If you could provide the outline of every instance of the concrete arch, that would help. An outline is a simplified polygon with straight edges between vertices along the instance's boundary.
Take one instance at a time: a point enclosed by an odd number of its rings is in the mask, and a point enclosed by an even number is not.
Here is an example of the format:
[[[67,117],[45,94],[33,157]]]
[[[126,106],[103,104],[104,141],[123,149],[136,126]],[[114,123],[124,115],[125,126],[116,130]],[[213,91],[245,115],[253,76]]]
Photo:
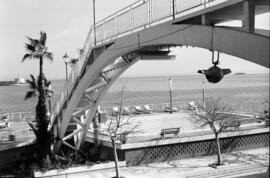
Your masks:
[[[113,62],[117,58],[131,52],[136,51],[144,47],[153,46],[185,45],[194,46],[207,49],[210,49],[235,56],[263,66],[269,68],[269,37],[254,34],[229,28],[216,27],[197,25],[173,25],[170,23],[165,23],[142,31],[119,38],[101,54],[96,58],[92,65],[90,65],[85,73],[82,77],[72,96],[63,112],[62,121],[60,128],[60,138],[64,137],[66,129],[71,119],[73,113],[75,109],[87,88],[88,88],[104,69],[107,66]],[[96,103],[99,103],[102,97],[110,87],[104,87],[102,90]],[[94,110],[96,106],[95,104],[87,115],[88,119],[94,117]],[[85,133],[88,129],[88,126],[85,130]]]

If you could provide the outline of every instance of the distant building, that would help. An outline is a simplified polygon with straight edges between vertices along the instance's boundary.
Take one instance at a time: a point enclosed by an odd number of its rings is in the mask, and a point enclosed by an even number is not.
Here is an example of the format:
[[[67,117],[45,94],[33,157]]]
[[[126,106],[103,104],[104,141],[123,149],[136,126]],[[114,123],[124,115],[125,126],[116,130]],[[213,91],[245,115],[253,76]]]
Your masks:
[[[14,79],[15,84],[25,84],[26,83],[25,79],[20,76],[22,75],[18,75],[18,77]]]

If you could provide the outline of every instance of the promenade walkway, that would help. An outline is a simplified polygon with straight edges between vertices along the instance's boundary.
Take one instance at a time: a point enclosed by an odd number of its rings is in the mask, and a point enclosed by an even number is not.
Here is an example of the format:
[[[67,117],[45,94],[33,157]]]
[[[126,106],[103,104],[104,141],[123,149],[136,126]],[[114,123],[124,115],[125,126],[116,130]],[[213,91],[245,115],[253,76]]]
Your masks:
[[[230,153],[231,154],[223,154],[223,158],[225,165],[221,166],[217,168],[213,168],[207,165],[215,162],[217,158],[215,155],[202,157],[179,160],[175,160],[167,162],[159,163],[153,163],[145,165],[133,167],[124,167],[120,168],[121,174],[123,176],[126,178],[180,178],[185,177],[194,178],[203,177],[207,178],[216,177],[224,178],[243,177],[254,175],[255,178],[258,173],[260,178],[268,177],[267,170],[269,175],[269,148],[257,148],[259,149],[254,149]],[[115,175],[115,169],[105,169],[104,170],[100,170],[67,175],[68,178],[78,177],[83,178],[110,178]]]
[[[134,125],[138,125],[137,129],[138,133],[135,133],[129,136],[128,135],[127,143],[133,143],[138,142],[149,141],[160,140],[160,133],[162,129],[177,127],[181,128],[180,135],[179,133],[179,138],[208,135],[213,135],[212,130],[208,126],[201,128],[200,125],[196,125],[193,120],[194,116],[190,113],[186,112],[176,112],[172,114],[166,113],[156,113],[141,115],[134,115],[130,117],[130,122]],[[264,123],[257,123],[254,118],[240,115],[242,116],[235,116],[235,120],[241,121],[241,124],[239,128],[239,131],[251,130],[256,129],[265,128]],[[101,124],[100,135],[99,139],[104,140],[111,140],[107,138],[106,128],[106,124]],[[91,123],[90,129],[87,135],[88,138],[94,138],[93,130],[93,126]]]

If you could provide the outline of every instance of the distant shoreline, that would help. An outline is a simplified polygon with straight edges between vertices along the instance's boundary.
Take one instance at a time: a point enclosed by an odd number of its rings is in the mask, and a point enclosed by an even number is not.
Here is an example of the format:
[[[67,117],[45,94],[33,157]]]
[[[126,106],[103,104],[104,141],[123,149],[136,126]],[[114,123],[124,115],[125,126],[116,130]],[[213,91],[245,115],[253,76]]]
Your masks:
[[[163,77],[161,78],[166,77],[179,77],[183,76],[186,77],[191,76],[189,77],[196,76],[203,76],[200,74],[175,74],[169,75],[170,74],[166,75],[142,75],[126,76],[122,76],[118,78],[123,78],[121,79],[126,78],[158,78]],[[228,77],[232,75],[265,75],[269,75],[269,73],[249,73],[239,72],[235,72],[237,73],[233,73],[230,75],[228,75]]]
[[[195,73],[193,74],[166,74],[158,75],[160,74],[146,75],[134,75],[122,76],[118,77],[121,79],[138,78],[158,78],[175,77],[179,77],[184,76],[182,77],[187,77],[191,76],[190,77],[194,76],[198,77],[199,76],[203,76],[200,74]],[[238,75],[255,75],[253,76],[258,75],[269,75],[269,73],[252,73],[240,72],[236,72],[231,74],[226,76],[226,77]],[[65,80],[65,78],[54,78],[56,79],[47,78],[50,80],[57,81],[61,80]]]

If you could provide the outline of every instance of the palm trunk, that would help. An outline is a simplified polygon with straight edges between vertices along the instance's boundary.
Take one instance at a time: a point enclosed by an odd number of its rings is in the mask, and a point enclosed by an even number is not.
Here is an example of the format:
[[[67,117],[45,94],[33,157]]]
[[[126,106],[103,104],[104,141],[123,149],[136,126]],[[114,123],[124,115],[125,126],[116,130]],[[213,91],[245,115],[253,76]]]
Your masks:
[[[46,167],[50,166],[49,153],[50,155],[50,134],[47,130],[48,125],[49,121],[47,117],[47,111],[45,94],[44,85],[43,65],[43,59],[44,58],[40,57],[40,72],[38,80],[38,86],[39,98],[38,103],[36,107],[36,117],[38,126],[37,145],[37,151],[40,163],[42,167]]]
[[[116,178],[120,178],[120,172],[118,162],[117,149],[116,151],[115,139],[111,138],[113,149],[114,158],[116,173]]]
[[[43,59],[44,58],[40,57],[40,69],[39,73],[40,72],[38,81],[38,85],[39,89],[38,87],[39,93],[39,102],[43,105],[45,105],[45,96],[44,87],[44,83],[43,68]]]
[[[221,151],[219,138],[219,134],[217,133],[215,133],[215,136],[217,148],[217,157],[218,155],[217,165],[221,165],[222,164]]]
[[[45,95],[44,84],[43,66],[43,59],[44,58],[40,57],[40,75],[38,80],[38,84],[39,98],[37,108],[38,124],[40,124],[41,128],[42,131],[46,131],[47,129],[48,124],[47,111]]]

